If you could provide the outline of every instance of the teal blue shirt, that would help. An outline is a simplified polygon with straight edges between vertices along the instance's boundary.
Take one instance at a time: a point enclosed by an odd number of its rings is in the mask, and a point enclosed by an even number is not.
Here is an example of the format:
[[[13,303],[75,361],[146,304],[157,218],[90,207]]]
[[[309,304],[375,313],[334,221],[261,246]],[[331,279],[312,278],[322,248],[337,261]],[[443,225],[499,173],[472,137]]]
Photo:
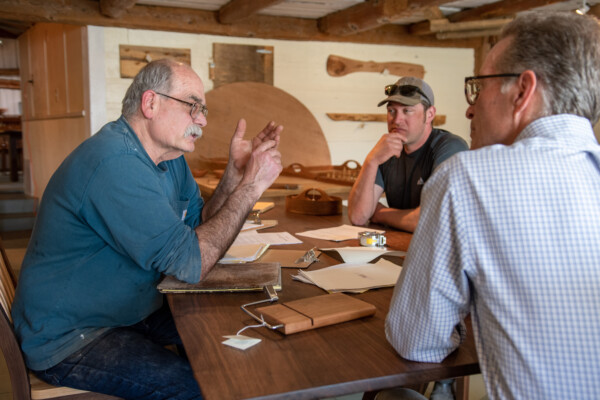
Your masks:
[[[126,120],[122,117],[117,121],[107,124],[95,135],[84,142],[67,157],[52,177],[45,190],[31,239],[23,262],[12,312],[15,330],[21,342],[27,365],[34,370],[48,369],[81,348],[111,327],[126,326],[139,322],[161,306],[163,299],[156,286],[163,273],[187,282],[198,282],[201,271],[200,250],[194,228],[201,223],[201,213],[204,203],[183,156],[155,166]]]

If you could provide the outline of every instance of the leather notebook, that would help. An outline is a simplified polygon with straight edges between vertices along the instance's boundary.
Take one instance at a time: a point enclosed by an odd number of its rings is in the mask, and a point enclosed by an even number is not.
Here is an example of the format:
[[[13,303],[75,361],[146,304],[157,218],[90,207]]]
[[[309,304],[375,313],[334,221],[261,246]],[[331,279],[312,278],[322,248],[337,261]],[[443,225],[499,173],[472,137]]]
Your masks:
[[[254,310],[272,325],[285,325],[279,330],[286,335],[361,318],[374,315],[376,311],[376,307],[371,304],[342,293],[321,295],[258,308]]]
[[[262,291],[265,286],[273,286],[275,290],[281,290],[281,273],[280,264],[275,262],[260,262],[256,263],[248,263],[226,264],[217,263],[203,280],[194,284],[183,282],[171,276],[165,276],[162,281],[158,284],[157,289],[163,293],[195,293],[218,292],[255,291]]]

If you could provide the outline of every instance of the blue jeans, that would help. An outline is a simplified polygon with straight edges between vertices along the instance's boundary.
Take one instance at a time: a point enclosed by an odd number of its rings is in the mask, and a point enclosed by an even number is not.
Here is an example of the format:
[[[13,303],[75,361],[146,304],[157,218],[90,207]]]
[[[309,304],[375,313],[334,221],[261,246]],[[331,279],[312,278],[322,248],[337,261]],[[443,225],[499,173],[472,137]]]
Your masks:
[[[64,386],[117,396],[126,399],[150,399],[155,400],[172,399],[176,400],[193,399],[203,399],[187,359],[163,347],[174,344],[182,348],[182,344],[166,301],[163,307],[142,321],[132,326],[115,328],[110,330],[80,350],[71,355],[58,364],[44,371],[33,371],[42,381],[59,386]]]

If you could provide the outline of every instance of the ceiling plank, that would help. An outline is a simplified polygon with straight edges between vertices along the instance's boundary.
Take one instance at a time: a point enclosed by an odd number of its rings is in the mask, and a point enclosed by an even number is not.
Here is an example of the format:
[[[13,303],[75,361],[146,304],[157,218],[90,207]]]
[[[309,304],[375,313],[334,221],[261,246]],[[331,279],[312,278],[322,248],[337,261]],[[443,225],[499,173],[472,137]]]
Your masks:
[[[374,29],[384,25],[394,23],[407,18],[417,15],[431,15],[432,11],[432,7],[438,6],[449,2],[448,0],[415,0],[411,1],[407,0],[370,0],[342,10],[335,12],[323,17],[318,20],[319,29],[324,33],[331,35],[335,35],[346,36]]]
[[[135,5],[136,0],[100,0],[100,10],[103,15],[113,18],[119,18],[129,9]]]
[[[475,8],[455,13],[448,16],[449,21],[454,22],[458,22],[505,17],[513,17],[516,13],[543,6],[564,1],[565,0],[503,0],[498,2],[488,4]]]
[[[410,35],[406,27],[397,25],[388,25],[356,35],[345,37],[325,34],[319,31],[316,20],[301,18],[279,17],[256,15],[248,20],[232,25],[219,24],[216,12],[185,8],[149,6],[137,4],[126,12],[121,18],[115,19],[104,16],[100,12],[97,1],[93,0],[0,0],[0,19],[31,22],[50,22],[70,24],[120,27],[134,29],[144,29],[227,36],[307,41],[330,41],[375,44],[390,44],[412,46],[472,48],[480,42],[476,40],[466,39],[439,41],[430,36],[420,36]]]
[[[218,16],[219,22],[223,24],[231,24],[245,19],[257,13],[263,9],[283,2],[286,0],[231,0],[219,9]]]

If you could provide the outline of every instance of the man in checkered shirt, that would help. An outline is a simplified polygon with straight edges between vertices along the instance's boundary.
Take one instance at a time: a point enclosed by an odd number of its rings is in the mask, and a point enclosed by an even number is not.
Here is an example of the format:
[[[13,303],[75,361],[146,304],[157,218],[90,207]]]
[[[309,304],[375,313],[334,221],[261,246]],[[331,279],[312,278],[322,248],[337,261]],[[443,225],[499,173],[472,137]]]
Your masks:
[[[425,362],[439,362],[458,347],[465,337],[464,319],[470,312],[481,369],[488,395],[491,399],[584,399],[600,397],[600,149],[592,128],[600,117],[600,28],[595,18],[572,13],[534,12],[522,15],[506,26],[499,41],[488,54],[478,76],[465,78],[465,92],[469,105],[466,115],[471,121],[471,151],[459,153],[439,168],[427,182],[423,191],[421,217],[392,299],[386,325],[387,338],[403,358]],[[404,390],[381,392],[378,399],[397,398],[408,393]]]

